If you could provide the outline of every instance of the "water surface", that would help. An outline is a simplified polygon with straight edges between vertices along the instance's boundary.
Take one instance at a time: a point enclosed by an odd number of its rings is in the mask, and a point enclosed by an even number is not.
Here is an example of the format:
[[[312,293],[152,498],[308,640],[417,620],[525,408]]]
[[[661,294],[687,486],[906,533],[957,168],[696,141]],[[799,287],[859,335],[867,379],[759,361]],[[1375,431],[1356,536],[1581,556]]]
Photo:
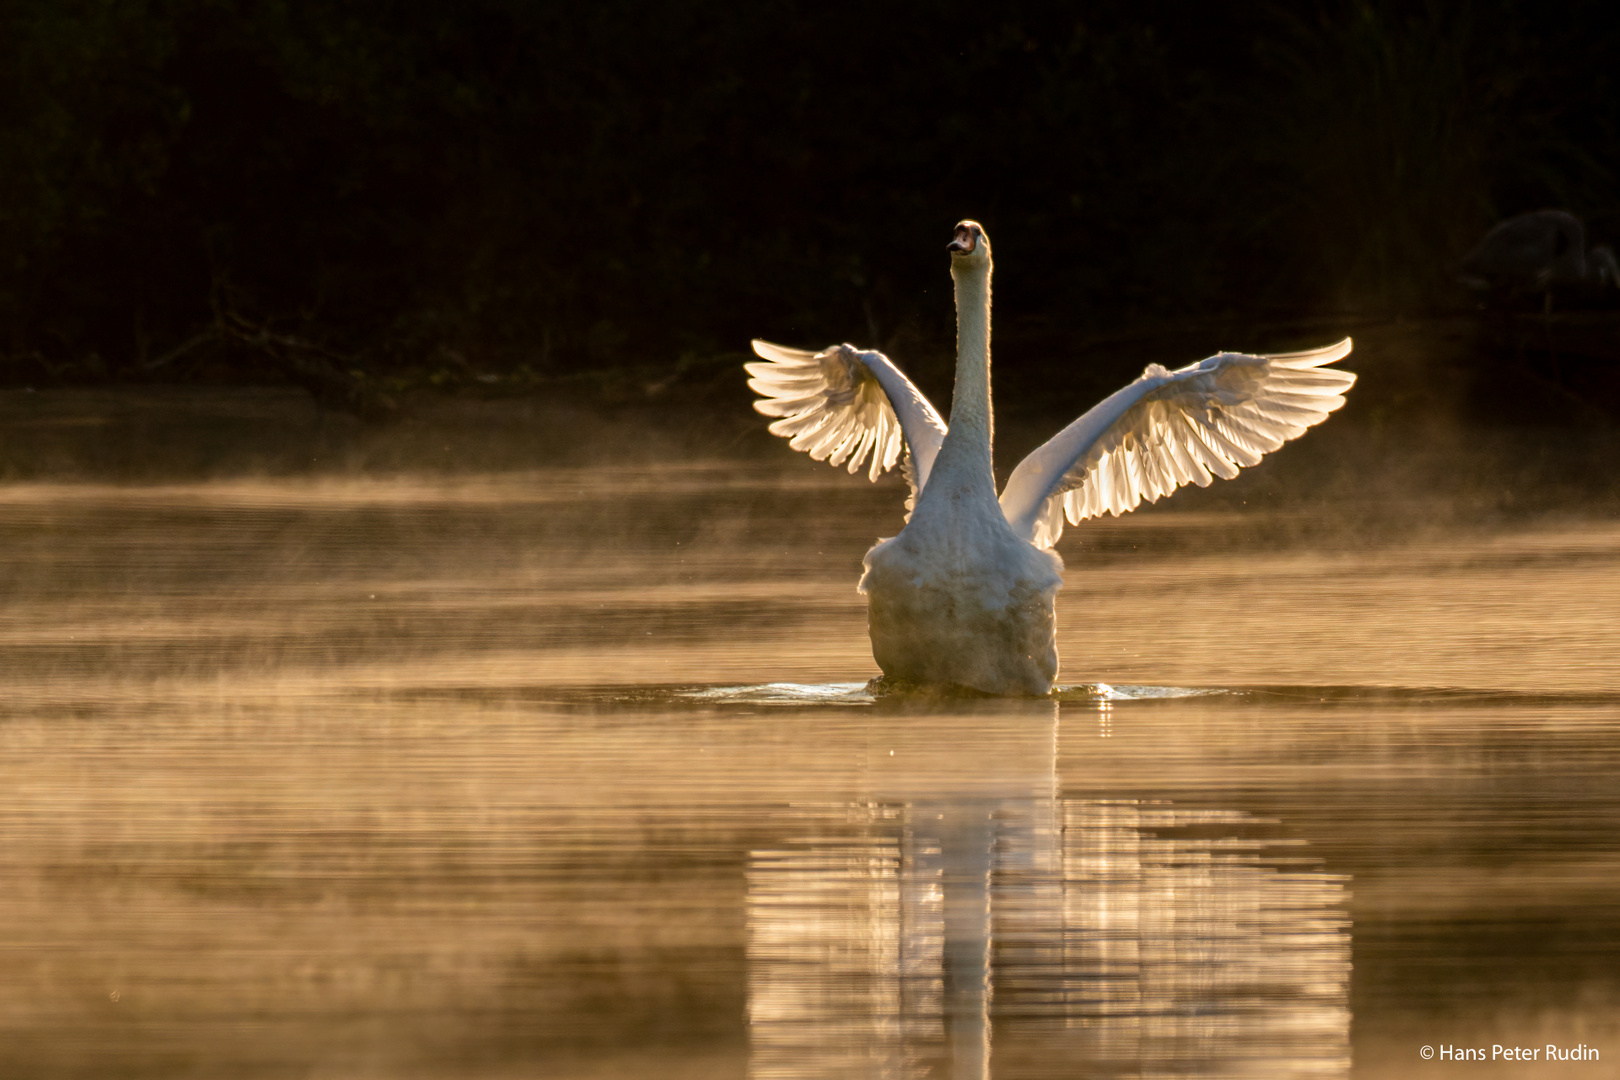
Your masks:
[[[0,487],[0,1075],[36,1077],[944,1077],[1203,1076],[1620,1075],[1620,522],[1573,512],[1472,527],[1370,529],[1359,505],[1166,506],[1068,531],[1059,615],[1064,691],[1051,701],[873,699],[862,603],[852,588],[866,545],[899,527],[899,493],[824,469],[709,462],[460,476],[278,478],[136,485],[26,481]],[[1421,1047],[1595,1046],[1600,1061],[1457,1065],[1420,1059]]]

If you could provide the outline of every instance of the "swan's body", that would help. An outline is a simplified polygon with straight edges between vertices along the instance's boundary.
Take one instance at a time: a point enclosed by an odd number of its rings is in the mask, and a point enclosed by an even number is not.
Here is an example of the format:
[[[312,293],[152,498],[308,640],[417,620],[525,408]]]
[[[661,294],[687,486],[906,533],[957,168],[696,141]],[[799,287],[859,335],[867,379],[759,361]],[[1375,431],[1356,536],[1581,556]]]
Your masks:
[[[855,472],[871,453],[871,479],[898,462],[903,448],[912,492],[908,522],[897,536],[879,541],[867,554],[859,588],[867,595],[873,655],[888,678],[921,684],[957,684],[1000,695],[1049,693],[1058,671],[1054,605],[1064,565],[1052,548],[1068,520],[1126,512],[1191,482],[1206,486],[1214,476],[1229,477],[1340,408],[1355,375],[1321,367],[1350,353],[1350,341],[1310,352],[1270,356],[1223,353],[1173,372],[1155,365],[1034,451],[1014,470],[998,500],[992,468],[992,415],[990,389],[990,250],[981,226],[961,222],[951,247],[958,313],[958,358],[950,424],[946,425],[925,397],[882,354],[842,345],[815,354],[754,341],[763,362],[747,364],[760,412],[779,418],[770,429],[791,439],[792,446]]]
[[[1585,285],[1620,284],[1620,269],[1610,248],[1600,245],[1588,251],[1583,223],[1573,215],[1560,210],[1542,210],[1523,214],[1496,224],[1459,264],[1461,281],[1472,288],[1490,292],[1499,299],[1527,293],[1544,293],[1549,304],[1554,288]]]

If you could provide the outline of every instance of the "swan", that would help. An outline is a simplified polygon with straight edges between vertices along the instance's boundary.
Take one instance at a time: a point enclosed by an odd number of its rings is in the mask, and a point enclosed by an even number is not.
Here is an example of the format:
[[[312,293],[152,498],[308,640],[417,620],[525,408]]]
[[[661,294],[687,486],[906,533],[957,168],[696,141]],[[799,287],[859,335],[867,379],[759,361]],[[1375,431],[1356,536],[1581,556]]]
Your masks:
[[[963,686],[994,695],[1046,695],[1056,680],[1055,602],[1064,565],[1054,549],[1065,522],[1127,512],[1191,482],[1205,487],[1215,477],[1229,478],[1341,407],[1356,375],[1326,366],[1351,353],[1351,339],[1316,350],[1269,356],[1223,352],[1173,372],[1155,363],[1027,456],[997,495],[992,467],[993,417],[990,388],[991,242],[979,223],[963,220],[948,247],[959,323],[955,386],[948,425],[919,389],[882,353],[842,344],[814,352],[753,340],[760,361],[745,364],[757,411],[775,419],[768,429],[812,457],[855,472],[870,458],[870,480],[901,462],[910,487],[905,525],[895,537],[880,539],[867,553],[858,587],[868,600],[868,624],[874,658],[887,679],[904,684]]]
[[[1600,245],[1588,251],[1582,221],[1570,213],[1558,210],[1541,210],[1519,215],[1496,224],[1458,265],[1461,281],[1473,289],[1493,292],[1499,299],[1517,293],[1544,293],[1546,306],[1550,311],[1552,291],[1556,286],[1620,284],[1620,269],[1610,248]]]

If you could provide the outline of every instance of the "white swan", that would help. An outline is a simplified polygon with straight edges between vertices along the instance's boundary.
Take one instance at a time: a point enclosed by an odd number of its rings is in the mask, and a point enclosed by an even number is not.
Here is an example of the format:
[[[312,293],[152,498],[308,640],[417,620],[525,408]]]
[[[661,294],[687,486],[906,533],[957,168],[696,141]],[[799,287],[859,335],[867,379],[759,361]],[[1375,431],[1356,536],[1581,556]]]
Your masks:
[[[1204,487],[1216,476],[1228,478],[1340,408],[1355,375],[1323,366],[1350,354],[1350,339],[1322,349],[1269,356],[1223,353],[1172,372],[1155,364],[1030,454],[1012,473],[998,500],[992,469],[992,413],[989,383],[991,247],[981,225],[963,220],[949,246],[958,314],[958,358],[949,426],[921,393],[883,354],[840,344],[815,353],[754,341],[753,349],[765,361],[746,364],[759,413],[778,418],[769,428],[815,458],[857,471],[870,453],[872,480],[907,453],[906,472],[912,491],[907,522],[896,537],[880,540],[867,554],[859,589],[867,596],[873,656],[887,677],[909,683],[963,685],[994,694],[1047,694],[1057,675],[1054,602],[1064,564],[1052,549],[1067,520],[1127,512],[1191,482]]]

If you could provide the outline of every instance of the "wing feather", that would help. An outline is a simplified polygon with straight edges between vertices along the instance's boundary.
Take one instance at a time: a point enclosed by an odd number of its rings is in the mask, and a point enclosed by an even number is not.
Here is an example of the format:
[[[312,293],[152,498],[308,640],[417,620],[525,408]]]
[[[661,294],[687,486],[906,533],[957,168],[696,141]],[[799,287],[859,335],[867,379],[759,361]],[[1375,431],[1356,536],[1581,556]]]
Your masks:
[[[1118,515],[1134,509],[1145,499],[1151,503],[1188,483],[1206,486],[1217,476],[1228,480],[1341,407],[1356,375],[1326,366],[1351,353],[1349,338],[1327,348],[1272,355],[1221,353],[1173,372],[1151,364],[1140,378],[1108,398],[1026,458],[1011,475],[1000,502],[1014,530],[1039,546],[1051,546],[1061,534],[1065,517],[1072,524],[1105,513]]]
[[[772,433],[788,438],[791,447],[856,473],[870,459],[868,474],[872,481],[905,458],[913,499],[924,483],[945,433],[945,423],[921,392],[881,353],[840,345],[817,352],[793,349],[755,339],[751,344],[763,362],[744,363],[750,388],[760,395],[753,408],[776,420],[768,426]]]

